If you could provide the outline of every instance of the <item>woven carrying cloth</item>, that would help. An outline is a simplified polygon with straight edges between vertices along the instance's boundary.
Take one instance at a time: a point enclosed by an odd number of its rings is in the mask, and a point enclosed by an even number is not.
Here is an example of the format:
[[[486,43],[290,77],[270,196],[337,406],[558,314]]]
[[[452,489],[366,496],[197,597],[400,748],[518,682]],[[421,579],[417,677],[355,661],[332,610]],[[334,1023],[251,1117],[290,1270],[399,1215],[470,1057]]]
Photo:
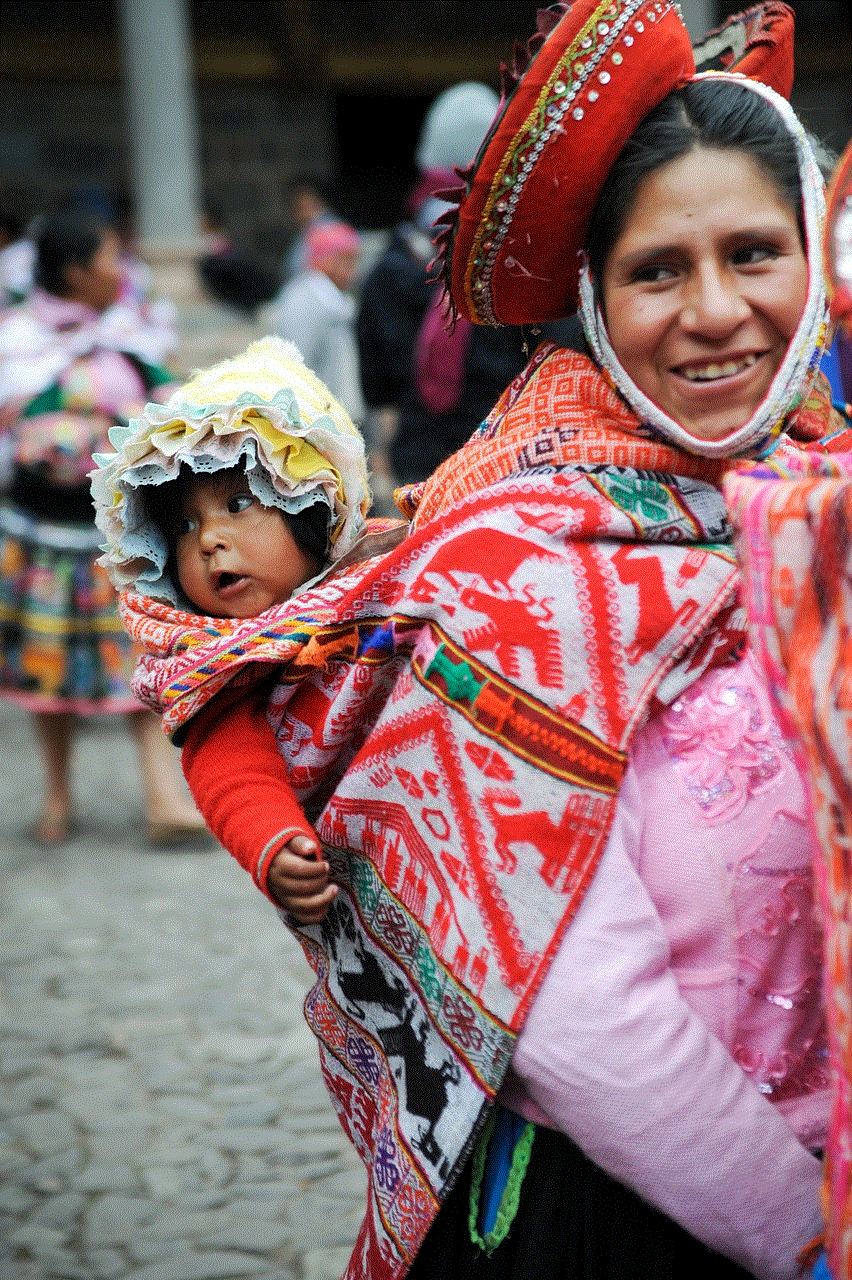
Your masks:
[[[730,478],[726,490],[739,532],[750,638],[766,669],[780,715],[802,746],[802,771],[808,779],[820,852],[815,870],[825,930],[827,1010],[832,1071],[833,1105],[826,1159],[824,1203],[829,1260],[834,1277],[852,1275],[852,894],[849,843],[852,832],[852,627],[852,454],[828,457],[810,454],[780,463],[755,464]]]
[[[134,687],[174,732],[225,683],[278,669],[269,709],[294,784],[323,841],[341,890],[324,923],[297,931],[317,978],[306,1002],[306,1015],[319,1040],[323,1071],[343,1124],[371,1172],[367,1213],[346,1277],[403,1276],[465,1159],[505,1074],[518,1030],[595,870],[607,836],[630,741],[654,697],[669,703],[712,663],[727,661],[744,639],[718,464],[652,441],[586,357],[545,346],[507,392],[482,430],[423,487],[413,532],[393,553],[329,577],[321,585],[256,619],[214,623],[132,595],[124,598],[126,625],[147,650]]]

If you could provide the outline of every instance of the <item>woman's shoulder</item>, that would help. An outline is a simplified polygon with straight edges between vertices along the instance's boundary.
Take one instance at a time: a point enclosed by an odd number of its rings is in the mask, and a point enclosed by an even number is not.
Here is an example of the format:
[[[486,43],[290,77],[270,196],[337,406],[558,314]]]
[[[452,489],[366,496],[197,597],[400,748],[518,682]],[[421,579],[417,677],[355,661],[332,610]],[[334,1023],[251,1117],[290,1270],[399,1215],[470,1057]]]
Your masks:
[[[25,300],[5,308],[0,314],[0,357],[5,358],[15,355],[23,355],[43,344],[51,335],[51,331],[38,318],[31,307]]]
[[[41,319],[26,301],[10,308],[0,316],[0,404],[22,403],[42,392],[55,382],[66,360],[62,338]]]

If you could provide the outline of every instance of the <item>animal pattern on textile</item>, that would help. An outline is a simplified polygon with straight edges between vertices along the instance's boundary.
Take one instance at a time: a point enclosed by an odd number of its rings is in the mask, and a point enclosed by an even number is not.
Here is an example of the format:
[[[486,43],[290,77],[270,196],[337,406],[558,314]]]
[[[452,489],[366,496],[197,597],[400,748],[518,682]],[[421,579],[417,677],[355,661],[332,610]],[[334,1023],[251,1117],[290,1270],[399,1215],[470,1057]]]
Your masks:
[[[211,622],[134,595],[122,599],[126,625],[146,650],[133,688],[174,732],[229,680],[251,682],[274,665],[277,681],[268,709],[292,781],[323,842],[341,891],[323,924],[297,931],[317,978],[306,1003],[326,1079],[344,1127],[370,1170],[368,1208],[346,1279],[394,1280],[405,1273],[468,1153],[502,1080],[519,1028],[598,863],[608,832],[630,740],[655,698],[669,704],[709,666],[730,661],[745,639],[736,571],[720,483],[723,467],[653,441],[584,357],[551,349],[537,354],[479,434],[412,495],[415,521],[409,537],[385,556],[342,571],[257,619]]]
[[[269,710],[295,787],[318,831],[342,891],[322,927],[303,928],[299,935],[318,979],[306,1003],[306,1017],[320,1040],[323,1071],[347,1132],[371,1170],[370,1212],[349,1275],[403,1275],[463,1160],[507,1069],[518,1028],[602,853],[630,734],[663,681],[674,697],[718,654],[703,638],[720,614],[732,624],[726,654],[739,643],[734,572],[727,549],[694,542],[703,490],[690,502],[694,482],[641,478],[655,497],[627,513],[616,501],[638,478],[623,471],[590,475],[563,471],[502,484],[462,505],[449,521],[433,521],[381,561],[368,563],[263,616],[210,633],[201,620],[133,596],[124,599],[125,619],[149,650],[171,651],[167,679],[151,656],[144,659],[134,688],[174,728],[241,667],[250,679],[260,663],[281,664]],[[635,538],[639,526],[681,540],[651,545]]]
[[[824,1202],[829,1263],[834,1276],[852,1275],[852,901],[852,871],[848,854],[852,832],[852,479],[852,454],[826,456],[810,453],[777,465],[770,462],[743,467],[725,485],[742,550],[744,600],[748,609],[750,639],[770,675],[769,688],[800,752],[802,769],[809,782],[820,854],[815,869],[825,932],[826,988],[833,1097],[826,1161]]]

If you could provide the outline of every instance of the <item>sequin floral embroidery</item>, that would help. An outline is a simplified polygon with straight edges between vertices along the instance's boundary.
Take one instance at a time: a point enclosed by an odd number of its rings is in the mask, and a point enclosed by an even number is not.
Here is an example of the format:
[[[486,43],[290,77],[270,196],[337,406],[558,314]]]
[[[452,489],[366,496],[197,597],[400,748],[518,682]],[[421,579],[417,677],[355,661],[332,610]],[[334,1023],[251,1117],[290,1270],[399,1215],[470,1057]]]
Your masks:
[[[764,790],[781,771],[783,756],[789,757],[789,751],[774,721],[765,717],[752,690],[737,683],[736,674],[721,670],[714,678],[699,683],[695,692],[689,691],[664,713],[661,726],[666,749],[675,761],[682,786],[708,821],[725,821],[740,812],[750,796]]]

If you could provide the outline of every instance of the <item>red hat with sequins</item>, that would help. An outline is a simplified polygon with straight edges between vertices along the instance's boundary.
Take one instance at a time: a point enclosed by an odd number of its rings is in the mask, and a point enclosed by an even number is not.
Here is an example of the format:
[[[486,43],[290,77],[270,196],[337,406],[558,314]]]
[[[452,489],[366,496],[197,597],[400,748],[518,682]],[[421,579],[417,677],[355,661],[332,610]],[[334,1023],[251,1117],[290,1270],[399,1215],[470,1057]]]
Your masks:
[[[525,49],[516,49],[514,73],[504,72],[504,93],[498,113],[465,179],[465,189],[455,193],[437,240],[452,309],[475,323],[490,325],[539,323],[564,317],[576,311],[580,258],[592,214],[609,171],[637,126],[669,93],[687,83],[699,69],[742,70],[780,89],[775,71],[785,52],[792,73],[792,10],[774,0],[735,16],[710,36],[699,66],[678,6],[670,0],[577,0],[538,12],[538,30]]]
[[[764,83],[789,101],[794,79],[794,14],[789,5],[779,0],[766,0],[732,16],[693,46],[697,72],[714,70],[739,73]]]

